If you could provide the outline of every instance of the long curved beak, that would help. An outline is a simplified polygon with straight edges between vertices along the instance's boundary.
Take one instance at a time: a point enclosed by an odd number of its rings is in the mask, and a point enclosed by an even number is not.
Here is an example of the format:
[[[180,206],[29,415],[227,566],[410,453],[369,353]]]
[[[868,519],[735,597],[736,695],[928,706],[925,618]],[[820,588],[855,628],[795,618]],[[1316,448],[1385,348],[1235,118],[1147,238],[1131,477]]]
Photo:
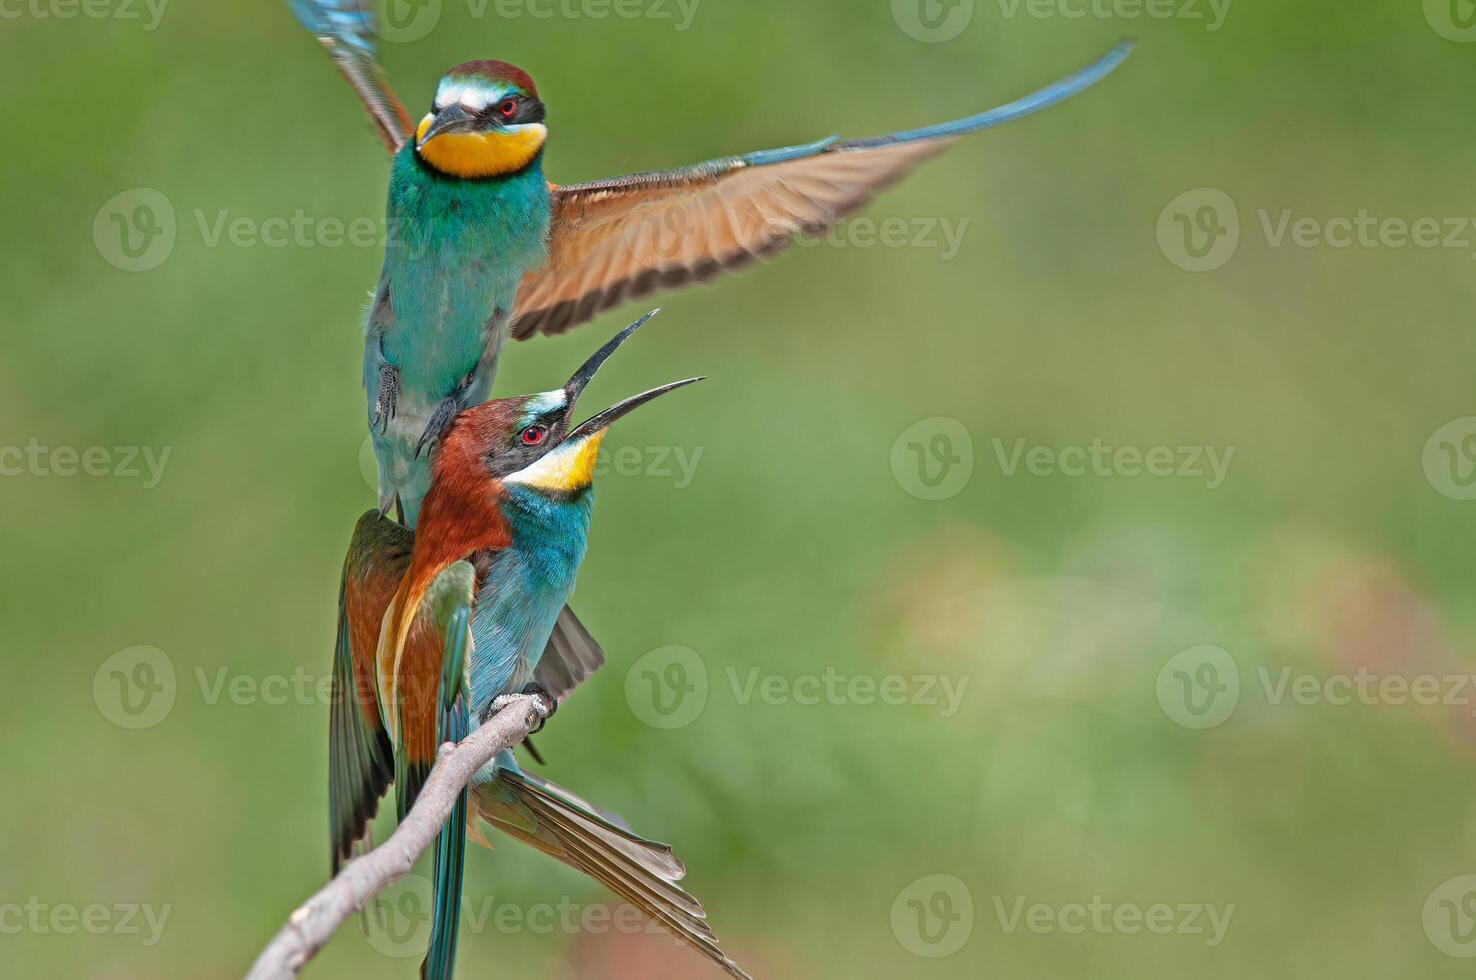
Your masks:
[[[593,354],[574,374],[564,386],[568,406],[572,408],[580,394],[606,360],[642,326],[660,312],[659,308],[648,313],[623,330]]]
[[[473,129],[477,118],[458,104],[452,104],[443,109],[433,117],[429,125],[417,138],[416,149],[419,150],[436,137],[451,132],[464,132]]]
[[[587,420],[568,432],[563,442],[568,443],[589,437],[603,430],[625,414],[661,395],[705,379],[696,377],[661,386],[626,399]],[[599,349],[577,370],[564,387],[568,407],[571,412],[579,396],[606,360],[640,328],[659,312],[659,308],[648,313],[626,328]]]
[[[667,384],[628,398],[601,412],[575,427],[566,436],[564,442],[568,443],[588,438],[606,429],[609,425],[638,407],[664,394],[706,379],[700,376]]]

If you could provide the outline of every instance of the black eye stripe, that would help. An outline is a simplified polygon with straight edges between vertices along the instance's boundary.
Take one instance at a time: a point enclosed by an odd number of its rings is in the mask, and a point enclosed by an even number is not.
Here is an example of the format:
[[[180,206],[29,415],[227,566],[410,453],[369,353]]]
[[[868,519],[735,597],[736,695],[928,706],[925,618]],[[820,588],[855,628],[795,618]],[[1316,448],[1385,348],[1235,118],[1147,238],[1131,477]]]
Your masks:
[[[479,118],[505,125],[513,125],[543,122],[546,114],[544,104],[538,99],[520,95],[514,95],[503,98],[488,106],[479,113]],[[503,104],[510,99],[515,100],[517,108],[512,116],[504,116],[501,111]]]

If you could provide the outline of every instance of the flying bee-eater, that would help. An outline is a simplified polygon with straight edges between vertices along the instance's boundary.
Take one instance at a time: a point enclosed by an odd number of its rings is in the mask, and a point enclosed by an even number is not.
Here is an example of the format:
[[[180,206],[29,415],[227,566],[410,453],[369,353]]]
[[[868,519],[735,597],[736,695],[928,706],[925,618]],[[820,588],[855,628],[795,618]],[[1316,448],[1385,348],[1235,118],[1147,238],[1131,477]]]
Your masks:
[[[468,61],[441,78],[428,112],[414,124],[374,58],[373,5],[367,0],[290,0],[298,19],[319,38],[360,97],[392,157],[388,209],[390,244],[368,317],[363,376],[380,473],[381,504],[396,500],[413,527],[430,474],[421,453],[423,433],[443,428],[436,422],[486,398],[505,339],[563,332],[628,299],[710,278],[784,248],[796,235],[821,232],[867,203],[873,195],[965,135],[1028,116],[1077,94],[1115,70],[1132,48],[1125,40],[1087,69],[1001,107],[956,121],[864,140],[825,139],[805,145],[725,157],[681,169],[557,187],[545,179],[542,162],[549,131],[538,89],[526,72],[502,61]]]
[[[553,662],[545,651],[560,619],[584,554],[593,501],[593,471],[599,446],[611,424],[640,405],[700,379],[688,379],[648,390],[573,426],[576,400],[602,364],[649,316],[624,330],[592,356],[561,389],[489,402],[455,415],[431,454],[432,474],[418,528],[413,532],[373,510],[360,519],[344,570],[330,737],[330,821],[335,868],[364,836],[379,800],[393,780],[401,817],[415,800],[441,742],[463,738],[471,722],[495,711],[503,696],[533,688],[559,703],[597,662]],[[457,934],[467,811],[603,883],[735,976],[747,976],[719,948],[700,904],[677,884],[686,871],[668,847],[636,836],[574,795],[522,771],[509,751],[480,771],[437,840],[434,863],[432,935],[422,975],[438,980],[452,975]]]

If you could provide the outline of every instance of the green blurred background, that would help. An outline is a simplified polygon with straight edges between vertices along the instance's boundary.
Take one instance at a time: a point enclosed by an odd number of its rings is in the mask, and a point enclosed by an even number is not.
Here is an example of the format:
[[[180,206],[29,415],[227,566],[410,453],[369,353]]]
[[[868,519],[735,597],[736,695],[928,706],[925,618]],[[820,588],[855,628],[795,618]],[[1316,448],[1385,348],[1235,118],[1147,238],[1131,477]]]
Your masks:
[[[675,2],[598,20],[599,2],[483,8],[446,0],[433,31],[381,49],[395,86],[418,113],[445,67],[471,57],[504,57],[530,70],[550,108],[549,176],[564,183],[840,134],[866,135],[976,112],[1074,71],[1128,33],[1142,42],[1117,75],[1060,108],[967,141],[876,201],[863,220],[909,229],[907,246],[873,243],[863,225],[711,287],[659,299],[667,311],[599,381],[596,401],[698,371],[710,382],[621,423],[609,443],[592,539],[575,604],[611,659],[542,735],[549,775],[674,845],[728,950],[760,977],[1469,976],[1476,849],[1476,695],[1445,680],[1471,667],[1474,421],[1473,228],[1451,247],[1298,245],[1275,236],[1282,217],[1418,219],[1470,216],[1475,66],[1465,3],[1234,3],[1218,23],[1204,0],[1155,8],[1206,19],[1127,17],[1136,7],[868,0],[701,0],[687,23]],[[374,500],[363,467],[359,316],[382,259],[378,243],[341,244],[332,227],[381,217],[387,164],[349,92],[278,2],[72,8],[61,0],[0,7],[4,325],[0,340],[0,447],[37,449],[1,478],[7,814],[0,851],[0,973],[113,979],[236,976],[325,873],[325,703],[311,688],[328,670],[339,563],[355,518]],[[711,976],[705,963],[661,937],[598,925],[609,895],[548,859],[499,837],[469,856],[462,975],[628,978]],[[308,977],[413,977],[418,965],[414,878],[386,897],[384,933],[344,926]],[[1015,447],[1090,447],[1234,449],[1225,478],[1135,475],[1129,455],[1098,477],[1010,467]],[[644,306],[632,304],[569,336],[514,347],[497,382],[502,394],[546,389]],[[173,251],[131,273],[110,215],[133,213],[154,189],[173,211]],[[1358,674],[1433,679],[1454,704],[1417,704],[1390,685],[1344,706],[1321,695]],[[214,237],[222,220],[256,232],[300,214],[306,237],[278,248]],[[694,690],[671,717],[643,694],[674,657]],[[1232,218],[1240,224],[1201,265],[1177,242]],[[1166,935],[1130,925],[1158,904],[1175,907]],[[1234,910],[1219,937],[1183,904]],[[857,686],[802,704],[829,673]],[[954,255],[924,228],[965,229]],[[96,476],[65,474],[93,446]],[[1107,904],[1106,929],[1071,908]],[[866,685],[904,692],[904,704],[879,703]]]

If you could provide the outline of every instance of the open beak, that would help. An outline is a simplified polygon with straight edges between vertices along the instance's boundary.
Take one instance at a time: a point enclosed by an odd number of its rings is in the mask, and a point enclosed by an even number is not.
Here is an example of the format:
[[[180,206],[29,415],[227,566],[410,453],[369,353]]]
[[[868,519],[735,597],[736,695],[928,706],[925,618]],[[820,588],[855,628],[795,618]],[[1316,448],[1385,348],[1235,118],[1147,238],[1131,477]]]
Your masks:
[[[705,379],[696,377],[664,385],[626,399],[587,420],[568,432],[563,442],[587,438],[603,430],[618,419],[638,407],[666,393]],[[579,396],[605,361],[641,327],[661,310],[657,309],[647,314],[618,334],[598,350],[577,370],[564,387],[571,413]]]
[[[702,377],[695,377],[660,386],[624,400],[585,421],[569,432],[564,441],[569,442],[590,437],[606,428],[615,421],[636,408],[664,394],[706,379]]]
[[[473,129],[477,118],[458,104],[453,104],[444,108],[432,118],[428,126],[417,138],[416,149],[419,150],[436,137],[448,133],[469,131]]]

